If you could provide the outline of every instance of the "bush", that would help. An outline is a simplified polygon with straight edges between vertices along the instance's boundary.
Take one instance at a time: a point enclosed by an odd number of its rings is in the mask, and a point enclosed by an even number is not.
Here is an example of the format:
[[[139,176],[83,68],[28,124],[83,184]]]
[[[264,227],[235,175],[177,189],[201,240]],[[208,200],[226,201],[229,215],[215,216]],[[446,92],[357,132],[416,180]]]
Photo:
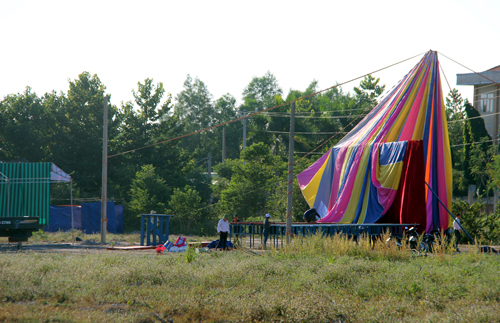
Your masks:
[[[500,207],[497,203],[496,212],[489,214],[482,211],[485,210],[485,203],[475,203],[471,205],[464,201],[457,200],[452,203],[452,211],[454,215],[461,214],[461,224],[470,235],[480,243],[482,242],[487,243],[498,244],[500,241]],[[470,240],[465,233],[459,243],[470,243]]]

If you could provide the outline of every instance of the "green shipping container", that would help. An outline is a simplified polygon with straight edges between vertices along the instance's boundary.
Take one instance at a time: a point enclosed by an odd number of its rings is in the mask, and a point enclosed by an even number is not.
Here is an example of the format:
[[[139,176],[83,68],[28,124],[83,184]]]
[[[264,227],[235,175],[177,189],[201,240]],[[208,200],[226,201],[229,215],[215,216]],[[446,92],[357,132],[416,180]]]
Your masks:
[[[57,182],[70,182],[71,178],[53,163],[46,162],[44,163],[0,163],[0,217],[22,217],[26,216],[35,217],[39,217],[41,226],[49,223],[50,197],[50,183]]]

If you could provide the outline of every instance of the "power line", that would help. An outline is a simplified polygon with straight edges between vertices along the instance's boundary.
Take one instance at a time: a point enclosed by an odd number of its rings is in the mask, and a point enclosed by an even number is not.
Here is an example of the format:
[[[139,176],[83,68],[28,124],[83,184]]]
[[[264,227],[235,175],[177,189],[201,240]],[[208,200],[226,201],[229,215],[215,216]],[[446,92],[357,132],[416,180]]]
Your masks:
[[[474,144],[478,144],[487,143],[495,141],[494,138],[493,140],[483,141],[469,143],[461,144],[450,146],[451,147],[458,147],[470,145]]]
[[[361,115],[345,116],[295,116],[295,118],[301,118],[320,119],[348,119],[357,118],[360,116],[367,116],[365,115],[359,114]],[[263,114],[273,117],[283,117],[288,118],[291,116],[288,114],[284,113],[282,114],[278,114],[274,115],[268,114]]]
[[[321,114],[337,112],[354,111],[364,110],[366,108],[356,108],[352,109],[348,109],[336,110],[316,111],[304,111],[296,112],[296,114]],[[269,112],[272,113],[283,113],[281,112]],[[285,113],[287,112],[282,112]]]
[[[466,122],[468,120],[472,120],[474,119],[486,117],[493,116],[499,114],[500,114],[500,112],[496,113],[495,113],[483,115],[475,117],[469,118],[465,118],[461,120],[454,120],[446,122],[449,123],[447,124],[461,121]]]
[[[346,134],[349,132],[293,132],[296,134],[311,134],[316,135],[331,134],[335,134],[339,133]],[[248,131],[252,131],[259,132],[274,133],[278,133],[287,134],[291,132],[287,131],[277,131],[259,130],[252,129]]]
[[[465,68],[482,77],[486,79],[495,84],[500,85],[500,83],[498,83],[479,73],[471,69],[456,61],[447,56],[441,52],[440,53],[440,54],[452,61]],[[451,87],[450,88],[451,90]]]
[[[341,83],[335,85],[325,89],[313,93],[270,108],[265,109],[248,115],[213,126],[193,132],[183,135],[166,140],[156,143],[123,152],[116,154],[108,156],[108,159],[114,157],[154,146],[186,137],[225,125],[231,123],[245,119],[261,113],[269,111],[298,101],[315,95],[332,89],[351,82],[386,69],[402,63],[426,53],[425,52],[406,59],[374,71]]]

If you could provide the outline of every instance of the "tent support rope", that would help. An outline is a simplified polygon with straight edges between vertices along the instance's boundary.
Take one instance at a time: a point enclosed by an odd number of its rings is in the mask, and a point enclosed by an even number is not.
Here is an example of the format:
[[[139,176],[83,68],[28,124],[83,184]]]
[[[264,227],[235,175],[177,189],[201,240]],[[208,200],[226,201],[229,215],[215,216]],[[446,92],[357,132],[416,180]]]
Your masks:
[[[456,220],[456,218],[445,205],[434,191],[428,184],[428,183],[424,181],[424,182],[429,189],[434,195],[440,203],[446,210],[453,219]],[[463,227],[460,223],[461,222],[457,222],[460,227],[467,235],[474,244],[476,244],[476,243],[472,237],[470,235]]]

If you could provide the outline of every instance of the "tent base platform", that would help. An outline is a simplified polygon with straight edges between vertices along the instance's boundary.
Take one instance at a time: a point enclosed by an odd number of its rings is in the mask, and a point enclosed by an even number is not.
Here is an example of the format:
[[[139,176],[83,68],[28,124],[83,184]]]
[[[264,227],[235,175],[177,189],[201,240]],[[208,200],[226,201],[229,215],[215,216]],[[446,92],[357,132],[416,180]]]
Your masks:
[[[294,222],[291,230],[290,235],[295,236],[306,236],[320,234],[326,236],[341,235],[345,235],[349,238],[359,238],[362,236],[372,236],[370,237],[380,236],[385,233],[398,234],[403,234],[404,230],[420,225],[415,223],[411,224],[350,224],[328,223],[316,223]],[[244,238],[248,237],[249,241],[249,248],[255,247],[255,242],[263,242],[263,222],[230,222],[230,229],[229,240],[235,245]],[[269,243],[276,247],[284,246],[286,239],[286,223],[282,222],[275,222],[270,225]]]

